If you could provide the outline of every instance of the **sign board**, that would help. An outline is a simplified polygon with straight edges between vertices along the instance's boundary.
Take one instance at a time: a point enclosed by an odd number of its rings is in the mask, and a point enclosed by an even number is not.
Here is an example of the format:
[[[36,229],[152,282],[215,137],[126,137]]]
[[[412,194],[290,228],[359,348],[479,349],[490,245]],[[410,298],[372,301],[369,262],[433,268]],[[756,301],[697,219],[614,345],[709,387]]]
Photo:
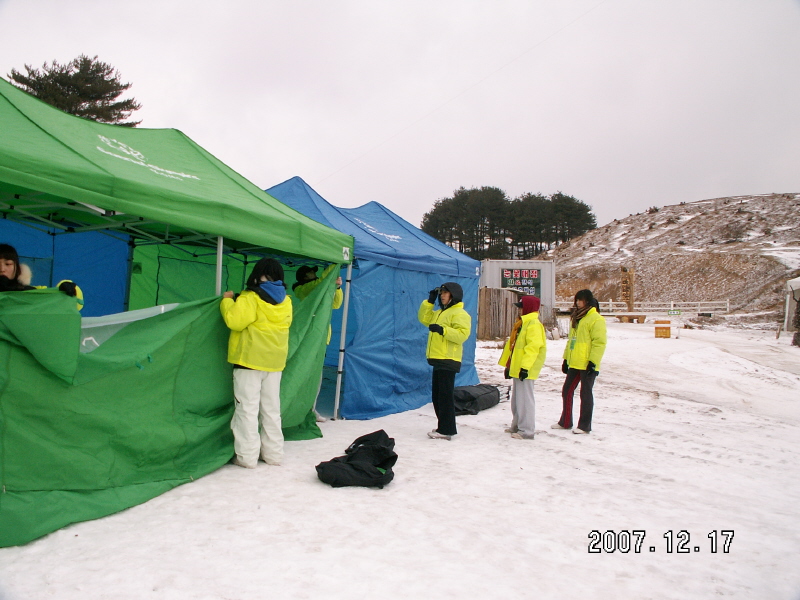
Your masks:
[[[680,316],[682,313],[680,309],[670,309],[672,310],[668,310],[668,315],[675,316]]]
[[[534,295],[541,298],[541,274],[539,269],[509,268],[501,268],[501,288],[515,289],[527,295]]]

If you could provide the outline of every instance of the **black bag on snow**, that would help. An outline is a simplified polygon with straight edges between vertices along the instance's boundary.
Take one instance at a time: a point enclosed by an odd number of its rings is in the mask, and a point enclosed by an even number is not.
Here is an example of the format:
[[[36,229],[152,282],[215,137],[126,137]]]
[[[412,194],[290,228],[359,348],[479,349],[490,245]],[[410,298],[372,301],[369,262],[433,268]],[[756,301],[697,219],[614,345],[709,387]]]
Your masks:
[[[454,387],[454,392],[455,414],[460,416],[470,414],[474,415],[481,411],[498,404],[500,399],[500,393],[498,387],[487,384],[479,384],[480,385]]]
[[[345,451],[345,455],[320,463],[315,467],[320,480],[334,487],[356,486],[381,488],[393,480],[394,475],[392,469],[396,462],[398,457],[394,450],[395,441],[382,429],[357,438]]]

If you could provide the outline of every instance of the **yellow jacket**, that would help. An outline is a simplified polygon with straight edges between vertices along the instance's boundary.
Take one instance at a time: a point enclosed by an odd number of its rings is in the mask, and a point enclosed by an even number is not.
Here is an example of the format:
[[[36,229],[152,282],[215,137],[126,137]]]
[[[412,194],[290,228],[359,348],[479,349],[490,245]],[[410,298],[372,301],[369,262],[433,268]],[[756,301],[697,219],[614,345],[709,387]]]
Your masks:
[[[595,308],[591,308],[587,313],[578,323],[577,329],[571,327],[569,337],[563,356],[571,369],[586,370],[589,361],[595,364],[595,370],[599,372],[602,358],[607,344],[606,325],[605,319],[599,314]]]
[[[443,310],[434,310],[434,305],[425,300],[421,305],[418,312],[419,321],[426,326],[436,323],[443,327],[444,335],[429,331],[426,354],[427,359],[441,359],[462,362],[462,345],[469,337],[471,329],[471,316],[463,309],[463,303],[459,302]]]
[[[322,281],[325,277],[340,266],[334,263],[330,265],[323,271],[322,276],[304,284],[296,287],[293,291],[294,295],[301,301],[310,295],[313,291]],[[334,293],[332,304],[333,309],[339,309],[343,303],[343,292],[341,288],[337,287]],[[332,336],[332,329],[329,323],[328,328],[327,340],[326,343],[329,344]]]
[[[288,295],[280,304],[272,305],[261,299],[256,292],[245,290],[237,299],[223,298],[220,304],[220,310],[225,323],[231,330],[228,347],[228,362],[257,370],[274,372],[281,371],[285,368],[289,344],[289,330],[293,316],[291,299]]]
[[[508,364],[509,354],[511,357],[509,375],[514,378],[518,378],[520,369],[526,369],[528,373],[528,379],[537,379],[546,357],[546,335],[544,327],[540,321],[538,312],[532,312],[522,316],[522,325],[515,342],[513,353],[510,347],[510,339],[506,341],[504,349],[498,364],[504,367]]]

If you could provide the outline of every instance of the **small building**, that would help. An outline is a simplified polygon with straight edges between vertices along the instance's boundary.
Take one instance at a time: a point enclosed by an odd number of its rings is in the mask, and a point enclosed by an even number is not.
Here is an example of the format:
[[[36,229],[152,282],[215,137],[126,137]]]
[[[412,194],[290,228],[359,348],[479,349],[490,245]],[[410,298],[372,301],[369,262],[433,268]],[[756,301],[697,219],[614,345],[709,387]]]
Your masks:
[[[509,293],[503,294],[502,289],[514,294],[535,295],[541,299],[540,320],[549,328],[555,325],[554,309],[555,305],[555,265],[553,260],[502,260],[486,259],[481,262],[481,273],[479,284],[481,291],[479,298],[479,339],[489,339],[506,336],[517,315],[516,310],[507,310],[506,306],[496,306],[498,302],[510,305]],[[500,290],[500,293],[486,293],[491,290]]]

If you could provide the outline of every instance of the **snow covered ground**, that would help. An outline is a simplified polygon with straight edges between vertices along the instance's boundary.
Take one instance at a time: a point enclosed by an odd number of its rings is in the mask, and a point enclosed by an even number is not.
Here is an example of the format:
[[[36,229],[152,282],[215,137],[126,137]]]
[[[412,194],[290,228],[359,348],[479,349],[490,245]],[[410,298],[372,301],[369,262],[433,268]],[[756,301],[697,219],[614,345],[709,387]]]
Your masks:
[[[287,443],[285,465],[247,470],[231,466],[119,514],[71,526],[22,547],[0,549],[0,599],[5,600],[183,599],[228,600],[270,598],[529,598],[700,599],[713,598],[800,599],[800,476],[800,349],[771,332],[683,330],[679,339],[656,339],[651,326],[609,323],[609,346],[597,384],[594,432],[586,437],[549,429],[560,415],[560,363],[564,340],[549,342],[547,363],[537,384],[537,439],[516,441],[502,431],[511,420],[507,401],[476,416],[458,417],[459,435],[451,442],[428,439],[425,434],[434,426],[432,406],[371,421],[323,422],[324,439]],[[313,465],[338,455],[359,435],[383,428],[396,440],[396,479],[384,489],[331,488],[318,481]],[[504,384],[496,342],[480,344],[478,359],[482,382]],[[602,546],[623,545],[633,530],[646,532],[639,550],[604,552]],[[590,553],[591,531],[601,532],[600,553]],[[726,553],[722,530],[735,532]],[[673,553],[667,553],[667,532],[672,532]],[[716,531],[717,553],[711,551],[711,533]]]

